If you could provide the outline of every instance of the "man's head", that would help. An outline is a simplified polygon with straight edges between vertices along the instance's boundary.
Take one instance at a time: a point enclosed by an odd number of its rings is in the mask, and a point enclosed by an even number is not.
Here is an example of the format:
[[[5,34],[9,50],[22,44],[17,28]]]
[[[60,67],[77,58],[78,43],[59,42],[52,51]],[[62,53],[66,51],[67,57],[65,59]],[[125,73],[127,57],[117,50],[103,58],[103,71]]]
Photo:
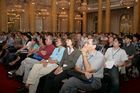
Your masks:
[[[46,45],[51,45],[52,43],[52,39],[53,39],[51,35],[49,35],[45,37],[45,41]]]
[[[83,48],[84,48],[88,49],[86,50],[90,52],[92,50],[96,50],[97,41],[96,40],[92,38],[93,39],[88,39],[86,43],[84,44]]]
[[[133,37],[130,35],[126,35],[124,39],[126,44],[130,43],[132,41]]]
[[[116,37],[113,42],[113,47],[122,47],[123,45],[123,40],[120,38]]]
[[[63,39],[59,37],[58,37],[55,42],[55,44],[57,47],[61,46],[65,46],[65,42],[64,39]]]

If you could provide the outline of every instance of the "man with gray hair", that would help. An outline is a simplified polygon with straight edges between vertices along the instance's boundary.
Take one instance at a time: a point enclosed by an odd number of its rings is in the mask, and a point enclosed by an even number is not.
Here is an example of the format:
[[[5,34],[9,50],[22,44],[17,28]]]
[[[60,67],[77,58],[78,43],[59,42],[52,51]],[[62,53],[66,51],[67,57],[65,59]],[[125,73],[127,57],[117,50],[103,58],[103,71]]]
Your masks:
[[[81,73],[81,75],[85,78],[84,80],[79,78],[75,76],[72,77],[67,80],[62,87],[59,93],[77,93],[77,90],[91,91],[94,90],[101,88],[101,78],[103,78],[104,59],[104,58],[103,54],[96,50],[96,46],[97,42],[93,42],[96,40],[90,39],[89,38],[81,50],[82,54],[78,59],[75,67],[75,71],[79,73]]]

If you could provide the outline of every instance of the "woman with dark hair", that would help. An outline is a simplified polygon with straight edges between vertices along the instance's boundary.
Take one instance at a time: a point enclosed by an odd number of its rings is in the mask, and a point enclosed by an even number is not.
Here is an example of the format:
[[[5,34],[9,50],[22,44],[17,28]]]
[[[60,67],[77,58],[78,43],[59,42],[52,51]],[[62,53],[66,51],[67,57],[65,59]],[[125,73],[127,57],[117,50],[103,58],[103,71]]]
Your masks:
[[[110,93],[119,93],[119,89],[120,91],[119,86],[120,88],[119,83],[119,68],[123,66],[128,59],[126,52],[121,48],[122,44],[122,39],[118,38],[115,38],[113,43],[113,47],[112,48],[108,48],[105,54],[105,60],[106,60],[105,64],[105,68],[109,69],[108,70],[108,74],[110,75],[111,83],[111,88]]]
[[[53,71],[51,73],[44,76],[40,78],[40,80],[36,93],[58,93],[59,89],[61,86],[61,84],[62,80],[69,77],[67,74],[68,71],[74,69],[76,62],[79,57],[81,53],[79,50],[74,47],[75,45],[75,40],[70,37],[67,37],[66,42],[67,47],[66,48],[64,52],[63,57],[58,67]]]

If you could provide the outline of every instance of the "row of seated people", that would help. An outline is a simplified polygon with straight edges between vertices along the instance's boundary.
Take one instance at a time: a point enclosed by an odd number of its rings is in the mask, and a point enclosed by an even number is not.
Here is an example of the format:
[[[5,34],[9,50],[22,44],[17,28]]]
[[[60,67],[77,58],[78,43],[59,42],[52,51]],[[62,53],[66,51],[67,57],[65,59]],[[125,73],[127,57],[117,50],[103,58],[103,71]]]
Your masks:
[[[18,75],[23,76],[23,82],[28,89],[29,87],[29,93],[59,93],[57,92],[64,93],[76,93],[78,89],[86,91],[90,91],[100,89],[102,85],[101,81],[104,76],[103,72],[106,71],[106,73],[110,75],[111,84],[110,93],[119,93],[119,72],[120,72],[125,75],[126,75],[126,68],[125,70],[126,65],[130,64],[132,62],[129,62],[133,59],[135,52],[135,47],[132,45],[130,45],[131,41],[131,37],[129,35],[125,36],[125,43],[127,44],[123,46],[123,41],[123,40],[117,37],[109,36],[108,39],[109,43],[108,46],[104,46],[108,50],[103,53],[100,52],[102,51],[97,51],[97,50],[99,43],[97,39],[97,38],[90,36],[87,38],[86,36],[82,41],[81,39],[77,40],[72,36],[70,36],[70,35],[63,39],[59,37],[55,38],[55,47],[53,43],[54,37],[50,34],[51,35],[48,34],[43,37],[42,35],[39,39],[37,38],[31,38],[33,39],[27,38],[30,36],[26,36],[26,38],[28,42],[22,48],[18,50],[17,51],[14,55],[16,55],[16,59],[8,64],[12,66],[18,63],[22,60],[20,67],[16,70],[15,74]],[[67,78],[66,82],[62,85],[62,80],[66,79]],[[76,48],[77,44],[81,45],[79,46],[81,47]],[[108,64],[113,64],[109,67]],[[79,35],[76,36],[79,38]],[[27,52],[26,50],[28,50],[28,54]],[[22,54],[26,54],[26,56],[24,55]],[[104,49],[99,49],[102,50]]]

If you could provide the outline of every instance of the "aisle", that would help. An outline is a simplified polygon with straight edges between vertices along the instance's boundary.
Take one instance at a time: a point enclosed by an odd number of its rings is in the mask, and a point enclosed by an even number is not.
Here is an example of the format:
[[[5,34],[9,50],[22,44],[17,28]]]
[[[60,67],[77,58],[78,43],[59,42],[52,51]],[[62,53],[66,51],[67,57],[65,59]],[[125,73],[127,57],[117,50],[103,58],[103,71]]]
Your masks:
[[[17,81],[13,80],[9,80],[7,77],[7,73],[3,66],[0,64],[0,93],[16,93],[16,90],[19,85]]]
[[[7,73],[3,66],[0,64],[0,93],[16,93],[16,90],[19,85],[19,83],[17,81],[13,80],[9,80],[7,77]],[[132,79],[127,82],[121,82],[121,93],[140,93],[140,79]]]

